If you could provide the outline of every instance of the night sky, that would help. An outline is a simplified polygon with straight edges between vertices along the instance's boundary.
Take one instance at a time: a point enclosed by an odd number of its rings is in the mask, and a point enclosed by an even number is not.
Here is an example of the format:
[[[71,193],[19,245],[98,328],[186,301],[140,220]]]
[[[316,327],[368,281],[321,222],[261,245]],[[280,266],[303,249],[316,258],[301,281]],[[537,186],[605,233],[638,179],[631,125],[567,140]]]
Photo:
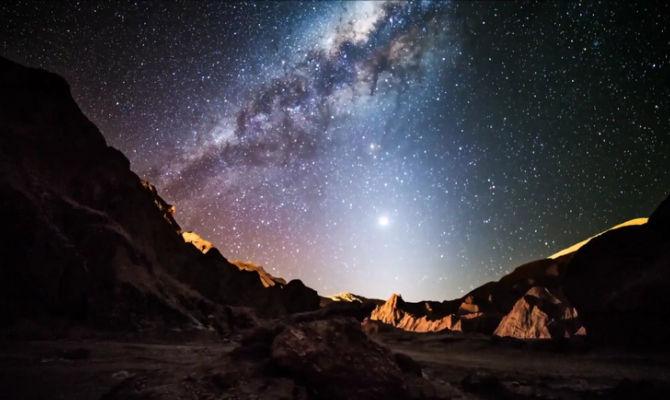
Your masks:
[[[563,2],[557,5],[503,2],[323,3],[171,3],[162,1],[105,5],[45,2],[0,5],[0,54],[21,63],[50,70],[66,77],[83,112],[97,125],[110,144],[125,152],[137,174],[156,185],[164,199],[176,205],[179,224],[213,242],[228,259],[251,260],[284,279],[298,278],[325,295],[346,291],[383,299],[396,291],[409,300],[454,298],[530,260],[542,258],[619,222],[649,214],[670,193],[670,78],[669,6],[663,2]]]

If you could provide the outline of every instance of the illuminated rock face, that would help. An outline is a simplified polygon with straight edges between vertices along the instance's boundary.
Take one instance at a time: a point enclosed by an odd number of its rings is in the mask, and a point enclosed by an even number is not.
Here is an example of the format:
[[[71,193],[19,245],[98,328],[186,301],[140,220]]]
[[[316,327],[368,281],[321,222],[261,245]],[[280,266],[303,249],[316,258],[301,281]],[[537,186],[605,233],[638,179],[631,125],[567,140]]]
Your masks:
[[[551,291],[543,287],[533,287],[521,298],[515,304],[511,311],[504,317],[493,334],[502,337],[510,337],[518,339],[546,339],[569,338],[576,335],[581,335],[585,332],[578,318],[577,310],[569,305],[566,299],[556,290]]]
[[[329,299],[336,302],[363,303],[371,300],[361,296],[347,292],[343,292],[332,296],[328,296],[328,300]],[[375,299],[371,301],[376,301]]]
[[[384,304],[376,307],[371,314],[370,319],[374,321],[379,321],[407,331],[420,332],[434,332],[446,330],[461,330],[458,317],[450,313],[439,313],[443,308],[440,303],[432,302],[410,303],[404,301],[401,296],[397,294],[393,294]]]
[[[319,300],[316,292],[295,281],[287,290],[265,288],[255,272],[241,271],[213,248],[204,254],[183,240],[180,228],[173,218],[174,208],[162,200],[153,186],[140,180],[130,169],[129,162],[118,150],[108,146],[98,130],[81,112],[71,97],[68,86],[62,78],[44,71],[26,68],[0,58],[0,198],[2,202],[0,213],[5,230],[13,233],[0,244],[4,259],[0,267],[0,306],[7,325],[21,319],[41,316],[56,316],[103,328],[166,331],[165,327],[204,329],[218,329],[212,321],[227,318],[223,305],[249,306],[262,314],[272,315],[317,308]]]
[[[191,244],[200,251],[205,255],[214,245],[210,242],[205,240],[194,232],[182,232],[181,235],[185,242]]]

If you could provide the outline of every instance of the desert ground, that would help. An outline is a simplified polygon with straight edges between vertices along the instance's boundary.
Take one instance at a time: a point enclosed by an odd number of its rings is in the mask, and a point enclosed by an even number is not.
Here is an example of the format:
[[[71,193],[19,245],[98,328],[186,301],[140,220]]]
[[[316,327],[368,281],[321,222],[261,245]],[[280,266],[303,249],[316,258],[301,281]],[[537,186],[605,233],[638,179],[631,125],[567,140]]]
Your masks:
[[[243,370],[249,368],[247,363],[231,361],[230,354],[239,345],[238,338],[208,343],[143,343],[110,341],[97,339],[71,340],[4,341],[0,346],[0,391],[5,399],[62,399],[165,398],[242,399],[305,398],[306,394],[295,389],[289,381],[257,379],[250,379]],[[491,341],[486,335],[446,333],[426,334],[392,331],[371,335],[371,339],[390,348],[393,352],[408,355],[420,365],[422,375],[436,386],[433,398],[464,398],[468,399],[507,398],[574,399],[593,398],[652,398],[670,393],[670,354],[653,352],[635,353],[570,345]]]

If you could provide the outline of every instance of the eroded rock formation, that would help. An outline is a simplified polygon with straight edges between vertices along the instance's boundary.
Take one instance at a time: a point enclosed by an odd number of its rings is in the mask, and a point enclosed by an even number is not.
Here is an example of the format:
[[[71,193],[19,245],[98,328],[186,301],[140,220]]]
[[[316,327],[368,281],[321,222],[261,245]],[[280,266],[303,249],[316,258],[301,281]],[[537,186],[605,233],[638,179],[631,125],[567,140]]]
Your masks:
[[[510,337],[518,339],[548,339],[569,338],[576,335],[584,335],[585,331],[579,320],[577,310],[569,304],[566,298],[557,289],[551,290],[544,287],[534,286],[524,296],[517,301],[512,309],[501,321],[493,334],[502,337]]]

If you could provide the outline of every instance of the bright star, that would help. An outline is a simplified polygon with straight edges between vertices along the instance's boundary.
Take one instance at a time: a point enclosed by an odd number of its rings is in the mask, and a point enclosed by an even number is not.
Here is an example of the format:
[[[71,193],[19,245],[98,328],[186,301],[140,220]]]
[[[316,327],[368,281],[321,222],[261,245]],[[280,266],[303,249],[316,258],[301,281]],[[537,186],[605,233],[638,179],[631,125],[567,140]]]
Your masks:
[[[386,216],[380,216],[377,221],[380,226],[384,227],[389,225],[390,221],[388,217]]]

